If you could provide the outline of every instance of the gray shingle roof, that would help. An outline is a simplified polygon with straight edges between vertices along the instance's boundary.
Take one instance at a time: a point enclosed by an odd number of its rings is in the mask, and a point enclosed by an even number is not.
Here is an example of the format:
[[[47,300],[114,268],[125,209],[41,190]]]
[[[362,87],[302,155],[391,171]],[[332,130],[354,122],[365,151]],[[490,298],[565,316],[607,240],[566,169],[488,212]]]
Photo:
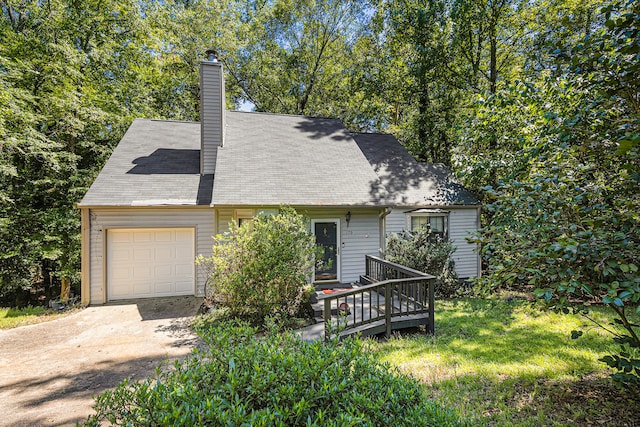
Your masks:
[[[200,124],[191,122],[174,122],[137,119],[131,125],[81,202],[79,206],[143,206],[166,205],[197,205],[199,197],[202,204],[209,204],[211,197],[211,177],[201,177],[199,173]]]
[[[371,197],[371,189],[377,185],[378,178],[340,120],[308,117],[254,113],[227,112],[225,146],[218,150],[213,196],[213,205],[321,205],[325,206],[340,205],[376,205],[379,201]]]
[[[215,175],[199,175],[200,124],[196,122],[179,122],[135,119],[79,206],[248,205],[351,206],[419,206],[479,203],[474,197],[452,178],[445,166],[417,163],[392,135],[372,134],[349,134],[339,120],[259,113],[227,112],[225,144],[218,150]]]
[[[434,205],[438,206],[459,205],[479,205],[478,200],[454,178],[446,166],[442,164],[422,163],[416,161],[397,140],[394,136],[386,134],[354,134],[353,137],[380,179],[380,193],[373,196],[384,200],[387,204],[397,206],[415,206]]]

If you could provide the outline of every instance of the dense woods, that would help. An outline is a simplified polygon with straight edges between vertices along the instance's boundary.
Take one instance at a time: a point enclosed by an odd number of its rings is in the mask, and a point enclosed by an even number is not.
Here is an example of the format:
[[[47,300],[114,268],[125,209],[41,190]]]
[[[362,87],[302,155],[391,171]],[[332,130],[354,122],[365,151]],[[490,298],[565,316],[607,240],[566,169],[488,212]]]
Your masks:
[[[169,0],[160,2],[123,0],[0,0],[0,300],[8,304],[24,305],[37,295],[55,296],[63,279],[79,284],[79,213],[74,207],[134,117],[198,120],[198,65],[206,48],[216,47],[225,66],[229,109],[249,105],[259,111],[339,117],[353,130],[393,132],[419,160],[446,163],[485,204],[483,231],[478,235],[486,270],[481,282],[487,286],[533,291],[559,308],[570,304],[602,302],[615,310],[626,333],[617,337],[624,345],[639,346],[638,327],[628,320],[628,310],[636,310],[640,296],[640,279],[638,258],[640,211],[640,3],[632,1],[579,0],[465,0],[343,1]]]

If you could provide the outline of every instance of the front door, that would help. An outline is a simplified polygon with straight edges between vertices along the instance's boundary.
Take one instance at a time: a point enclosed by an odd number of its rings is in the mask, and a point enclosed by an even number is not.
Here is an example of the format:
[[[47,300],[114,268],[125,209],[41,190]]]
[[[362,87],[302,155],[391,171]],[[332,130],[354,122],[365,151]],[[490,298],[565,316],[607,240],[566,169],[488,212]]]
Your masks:
[[[340,223],[338,219],[321,219],[316,220],[312,220],[312,226],[313,232],[316,238],[316,245],[323,249],[323,255],[321,261],[316,263],[314,278],[315,282],[326,281],[339,281],[340,269],[339,225]]]

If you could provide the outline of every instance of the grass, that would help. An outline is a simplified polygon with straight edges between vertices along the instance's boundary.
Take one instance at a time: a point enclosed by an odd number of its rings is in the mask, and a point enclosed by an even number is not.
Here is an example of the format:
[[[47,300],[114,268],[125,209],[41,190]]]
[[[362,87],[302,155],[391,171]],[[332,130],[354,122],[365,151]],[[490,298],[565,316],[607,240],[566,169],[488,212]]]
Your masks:
[[[76,310],[55,311],[44,307],[30,307],[18,309],[14,308],[0,308],[0,329],[8,329],[53,320],[70,314]]]
[[[610,336],[581,316],[560,314],[541,310],[522,300],[495,299],[463,299],[437,302],[435,336],[413,335],[393,338],[375,345],[380,357],[415,377],[425,384],[429,397],[446,406],[455,408],[478,425],[513,426],[565,426],[584,425],[637,426],[640,419],[640,398],[618,388],[608,378],[611,371],[598,359],[618,349]],[[609,324],[613,319],[604,308],[594,308],[592,315],[603,324]],[[573,329],[583,329],[584,335],[575,341],[570,338]]]

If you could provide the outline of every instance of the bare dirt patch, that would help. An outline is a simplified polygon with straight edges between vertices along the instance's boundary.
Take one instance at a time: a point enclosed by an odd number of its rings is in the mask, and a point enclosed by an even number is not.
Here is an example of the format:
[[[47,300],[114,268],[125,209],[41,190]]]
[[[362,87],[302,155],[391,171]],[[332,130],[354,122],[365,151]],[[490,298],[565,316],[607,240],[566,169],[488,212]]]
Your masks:
[[[201,302],[199,298],[182,297],[131,301],[103,306],[91,307],[66,317],[43,323],[0,331],[0,414],[0,425],[15,426],[51,426],[72,425],[92,414],[93,396],[116,385],[125,378],[141,379],[153,374],[157,366],[165,360],[175,360],[188,354],[200,342],[189,326]]]

